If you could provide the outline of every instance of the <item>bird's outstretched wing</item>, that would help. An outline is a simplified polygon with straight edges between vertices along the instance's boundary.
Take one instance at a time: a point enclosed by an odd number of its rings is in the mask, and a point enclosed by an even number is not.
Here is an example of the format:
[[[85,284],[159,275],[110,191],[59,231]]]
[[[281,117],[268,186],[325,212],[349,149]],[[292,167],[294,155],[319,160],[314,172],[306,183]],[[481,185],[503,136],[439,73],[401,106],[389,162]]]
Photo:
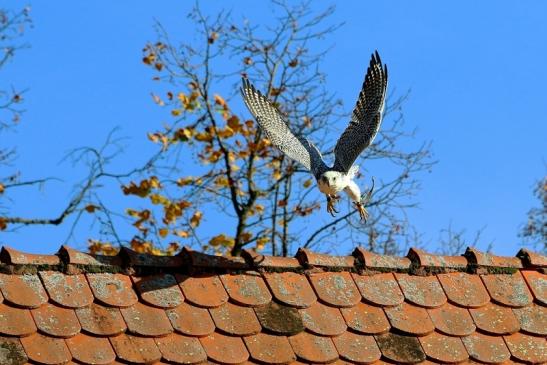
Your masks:
[[[287,123],[273,104],[252,85],[246,78],[242,78],[242,85],[241,92],[245,103],[272,144],[293,160],[297,161],[316,176],[320,174],[327,169],[320,153],[313,143],[303,137],[294,135],[290,130]]]
[[[352,115],[349,125],[340,137],[334,149],[335,159],[334,170],[347,173],[361,152],[371,144],[379,129],[381,122],[384,109],[388,77],[387,70],[387,66],[383,66],[377,51],[372,55],[364,82],[354,109]]]

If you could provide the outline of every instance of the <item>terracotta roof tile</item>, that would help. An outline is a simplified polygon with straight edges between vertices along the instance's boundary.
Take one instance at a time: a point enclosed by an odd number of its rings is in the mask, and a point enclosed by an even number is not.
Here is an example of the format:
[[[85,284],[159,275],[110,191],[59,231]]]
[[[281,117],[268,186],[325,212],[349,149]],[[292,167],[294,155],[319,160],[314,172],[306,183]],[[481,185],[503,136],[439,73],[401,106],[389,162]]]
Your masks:
[[[545,338],[535,337],[519,333],[516,333],[512,335],[504,337],[507,346],[514,357],[522,361],[533,363],[540,363],[547,362],[547,342]]]
[[[262,327],[266,330],[281,335],[292,335],[300,332],[304,330],[303,320],[297,309],[272,301],[266,305],[254,308],[256,314]]]
[[[302,332],[289,338],[290,343],[296,355],[300,360],[307,361],[314,363],[328,363],[338,359],[338,352],[332,340],[328,337],[317,336],[306,332]]]
[[[266,304],[271,301],[272,297],[262,277],[257,273],[248,272],[250,273],[245,273],[236,275],[230,274],[221,275],[220,278],[228,294],[233,301],[239,304],[247,306],[257,306]]]
[[[305,308],[311,306],[317,299],[315,294],[306,276],[293,272],[288,272],[278,273],[275,272],[271,273],[264,273],[264,277],[275,298],[283,303],[300,308]]]
[[[391,324],[391,326],[403,332],[414,335],[425,335],[433,332],[435,328],[425,308],[412,305],[405,302],[399,306],[393,307],[385,308],[385,312]]]
[[[374,337],[350,332],[346,332],[341,335],[332,339],[341,358],[343,359],[361,364],[370,364],[380,359],[381,353],[375,340]]]
[[[131,280],[128,276],[120,274],[100,273],[94,274],[86,274],[88,281],[96,299],[110,306],[123,307],[130,307],[138,301],[138,297],[134,291]]]
[[[43,287],[38,275],[33,274],[15,275],[0,273],[0,289],[5,300],[19,306],[27,308],[36,308],[47,302],[48,298],[47,294]]]
[[[519,331],[520,327],[519,323],[513,312],[510,308],[491,303],[479,308],[473,308],[469,310],[477,327],[482,330],[491,334],[503,335],[504,334],[511,334]]]
[[[264,363],[273,364],[286,364],[297,359],[287,338],[283,336],[277,336],[264,333],[260,333],[252,336],[245,337],[244,340],[251,357],[256,360]]]
[[[94,298],[84,274],[74,275],[66,275],[62,273],[53,271],[42,271],[39,274],[42,281],[51,300],[62,306],[72,308],[86,307],[93,302]]]
[[[222,331],[231,335],[243,336],[255,334],[260,332],[262,328],[253,309],[248,307],[245,307],[234,304],[228,302],[219,307],[208,309],[217,328]]]
[[[479,276],[466,273],[454,272],[456,273],[441,274],[437,275],[445,293],[450,301],[460,306],[473,308],[483,306],[490,301],[490,297]]]
[[[502,337],[492,336],[483,334],[476,332],[469,336],[461,338],[471,358],[486,363],[493,363],[498,364],[508,360],[510,356],[509,350],[508,350]]]
[[[111,345],[107,338],[96,337],[83,334],[79,334],[71,338],[66,339],[66,343],[74,359],[86,364],[108,365],[114,361],[116,357]]]
[[[521,330],[532,334],[539,335],[547,336],[547,307],[542,306],[533,304],[529,306],[521,308],[514,308],[513,312],[517,318],[520,324]]]
[[[38,308],[32,310],[31,312],[37,327],[42,332],[51,336],[67,338],[75,335],[79,333],[81,329],[81,327],[77,317],[73,309],[66,309],[53,304],[48,303]]]
[[[390,324],[381,307],[378,307],[364,303],[358,303],[357,305],[351,308],[341,308],[340,310],[349,328],[355,331],[368,334],[379,334],[387,332],[390,328]]]
[[[526,270],[521,272],[525,279],[527,283],[535,298],[544,305],[547,306],[547,274],[535,271],[530,271]]]
[[[0,276],[0,337],[0,364],[18,365],[59,364],[153,364],[157,365],[204,364],[308,364],[312,363],[353,364],[516,364],[544,362],[547,313],[544,256],[521,251],[516,258],[499,257],[469,250],[465,256],[437,256],[412,248],[406,258],[377,255],[358,249],[350,256],[334,256],[301,250],[297,258],[277,258],[246,250],[243,258],[221,258],[185,249],[176,257],[156,257],[125,250],[113,257],[87,255],[65,246],[55,255],[31,255],[6,249],[0,257],[3,272]]]
[[[197,307],[187,303],[184,303],[176,308],[172,309],[166,311],[173,328],[177,331],[185,335],[196,336],[205,336],[210,334],[214,331],[215,326],[207,309]]]
[[[426,359],[426,356],[418,339],[412,336],[404,336],[393,333],[387,333],[382,335],[376,336],[377,343],[383,355],[388,359],[394,361],[398,364],[412,364],[417,363]]]
[[[447,300],[446,296],[436,276],[429,276],[425,277],[417,276],[411,276],[407,274],[394,274],[401,288],[406,299],[410,302],[424,307],[433,308],[443,305]]]
[[[466,336],[474,332],[476,328],[472,318],[467,309],[455,306],[447,302],[443,307],[428,309],[429,315],[436,329],[445,334],[452,336]]]
[[[507,274],[481,275],[481,277],[492,299],[492,300],[504,305],[514,307],[522,307],[532,303],[533,298],[523,278],[520,274],[520,272],[517,272],[511,275]]]
[[[371,275],[362,275],[352,274],[355,282],[365,300],[373,304],[383,306],[395,306],[401,304],[404,300],[404,296],[401,291],[400,287],[392,273],[381,273],[383,274]]]
[[[151,364],[160,360],[162,355],[157,346],[154,339],[123,334],[118,336],[109,338],[111,344],[119,359],[132,363],[141,364]]]
[[[205,337],[199,339],[208,356],[213,360],[227,364],[238,364],[247,360],[249,356],[247,349],[243,341],[240,337],[234,337],[228,336],[218,333],[213,333]]]
[[[326,304],[336,307],[351,307],[361,301],[361,295],[349,272],[326,272],[322,273],[313,273],[308,276],[319,299]]]
[[[172,334],[167,336],[155,339],[155,341],[165,360],[176,363],[189,364],[197,364],[206,361],[207,356],[201,344],[197,338],[185,336],[178,334]]]
[[[27,336],[36,332],[37,328],[29,310],[27,309],[16,308],[5,304],[0,304],[0,334],[14,336]]]
[[[517,257],[520,257],[523,261],[525,265],[525,267],[534,267],[543,268],[547,267],[547,256],[541,255],[537,253],[531,251],[527,249],[522,249],[518,252]]]
[[[127,327],[119,309],[117,308],[106,307],[97,303],[93,303],[88,307],[76,309],[75,311],[83,330],[92,334],[100,336],[108,336],[117,335],[125,331]]]
[[[313,333],[325,336],[334,336],[339,335],[346,331],[347,327],[343,317],[341,314],[339,309],[327,306],[317,302],[309,308],[301,309],[299,310],[302,317],[302,322],[307,329]]]
[[[183,275],[175,275],[187,301],[201,307],[216,307],[221,305],[228,301],[228,295],[220,279],[217,275],[197,275],[192,277]]]
[[[27,355],[24,348],[21,344],[19,339],[15,338],[5,337],[0,337],[0,364],[9,365],[22,365],[27,363],[28,359]]]
[[[385,255],[381,255],[365,250],[361,247],[357,247],[352,254],[368,269],[391,270],[409,270],[411,262],[407,257],[401,257]]]
[[[120,310],[130,332],[137,335],[151,337],[163,336],[171,333],[173,329],[167,316],[164,310],[146,305],[140,302],[130,307],[120,309]]]
[[[20,339],[22,345],[29,359],[41,364],[50,364],[54,365],[59,364],[64,364],[71,360],[72,356],[64,340],[50,337],[37,333],[36,334],[26,337]]]
[[[448,336],[434,332],[429,335],[418,338],[426,355],[430,358],[445,363],[457,363],[468,359],[468,354],[460,338]]]
[[[173,308],[179,305],[184,301],[184,297],[180,289],[174,276],[169,274],[161,274],[144,277],[134,277],[133,280],[137,291],[143,301],[150,305],[162,308]]]

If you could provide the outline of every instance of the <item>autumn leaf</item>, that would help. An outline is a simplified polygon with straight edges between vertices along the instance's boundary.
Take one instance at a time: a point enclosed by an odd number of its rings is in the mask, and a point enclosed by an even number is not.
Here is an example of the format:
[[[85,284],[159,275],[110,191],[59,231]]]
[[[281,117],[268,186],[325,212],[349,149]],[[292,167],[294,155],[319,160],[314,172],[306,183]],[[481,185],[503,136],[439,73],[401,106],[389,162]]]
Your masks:
[[[151,96],[152,94],[153,101],[157,104],[161,106],[164,106],[165,104],[162,99],[158,96],[152,93]]]
[[[181,114],[181,110],[179,109],[174,109],[171,111],[171,115],[175,117],[180,116]]]
[[[179,244],[175,242],[171,242],[165,252],[167,254],[165,255],[171,256],[175,254],[180,248],[180,246]]]
[[[253,64],[253,60],[249,57],[245,57],[243,60],[243,63],[246,65],[251,65]]]
[[[213,237],[209,242],[210,246],[216,247],[220,246],[229,247],[233,246],[235,242],[234,239],[223,234],[219,234],[219,235]]]
[[[287,206],[287,200],[283,199],[284,200],[280,200],[278,201],[278,205],[279,207],[283,207]]]
[[[0,218],[0,231],[3,230],[5,230],[7,228],[7,224],[5,219],[4,218]]]
[[[218,40],[218,33],[216,32],[211,32],[210,36],[208,38],[208,42],[209,44],[213,44],[216,40],[217,38]]]
[[[289,67],[293,67],[293,68],[297,66],[298,64],[298,59],[294,59],[292,60],[288,63]]]
[[[225,101],[220,95],[216,94],[214,96],[215,105],[216,104],[224,108],[226,107],[226,103]]]
[[[241,241],[246,242],[250,241],[250,240],[252,237],[252,233],[248,232],[242,232],[240,236]]]
[[[89,239],[88,242],[88,247],[89,253],[95,255],[100,254],[110,256],[116,255],[118,253],[118,249],[114,248],[111,243],[99,241],[100,240]]]
[[[258,251],[263,250],[265,246],[270,240],[268,237],[264,236],[258,238],[256,242],[256,250]]]
[[[155,62],[154,68],[155,66],[156,70],[161,71],[163,68],[163,64],[159,62],[157,62],[156,64]]]
[[[309,188],[312,184],[312,180],[310,179],[308,179],[304,181],[303,186],[305,188]]]
[[[158,235],[159,233],[160,237],[164,238],[168,235],[169,231],[168,228],[162,228],[158,230]]]
[[[4,193],[5,189],[5,186],[4,185],[0,183],[0,194]]]
[[[187,238],[189,237],[189,233],[187,231],[181,230],[175,230],[174,233],[176,236],[183,238]]]
[[[190,220],[190,224],[193,228],[197,227],[200,223],[203,213],[199,211],[196,211],[193,215]]]
[[[89,213],[94,213],[99,207],[96,206],[92,204],[88,204],[84,209]]]
[[[194,181],[193,177],[185,177],[183,178],[179,178],[176,183],[178,185],[176,186],[182,187],[190,184]]]

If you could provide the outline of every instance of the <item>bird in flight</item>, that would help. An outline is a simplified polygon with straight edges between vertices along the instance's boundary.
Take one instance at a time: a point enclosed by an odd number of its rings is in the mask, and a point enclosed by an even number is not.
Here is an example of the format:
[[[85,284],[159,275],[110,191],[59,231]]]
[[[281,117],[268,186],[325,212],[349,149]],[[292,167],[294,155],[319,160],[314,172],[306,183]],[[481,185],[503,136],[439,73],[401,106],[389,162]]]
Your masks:
[[[374,187],[374,178],[371,190],[363,198],[358,185],[353,180],[359,168],[354,162],[363,150],[371,144],[379,129],[384,109],[388,77],[387,66],[383,65],[377,50],[371,58],[362,88],[360,92],[348,126],[338,140],[334,149],[335,161],[333,167],[328,167],[317,147],[306,138],[295,134],[289,129],[289,125],[273,104],[244,77],[241,92],[246,105],[271,143],[290,158],[298,162],[313,174],[317,182],[319,190],[327,196],[327,211],[333,216],[338,212],[335,207],[335,203],[340,199],[338,193],[344,190],[352,201],[362,220],[366,220],[369,216],[364,206],[370,198]]]

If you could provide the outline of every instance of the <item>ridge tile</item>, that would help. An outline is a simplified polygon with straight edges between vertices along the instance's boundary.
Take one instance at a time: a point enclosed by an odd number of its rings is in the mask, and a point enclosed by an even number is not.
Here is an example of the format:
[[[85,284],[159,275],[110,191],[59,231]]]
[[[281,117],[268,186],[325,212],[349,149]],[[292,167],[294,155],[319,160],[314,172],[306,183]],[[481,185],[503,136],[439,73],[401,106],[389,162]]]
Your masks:
[[[405,336],[389,332],[388,333],[376,336],[375,337],[378,345],[383,355],[388,359],[393,361],[397,364],[414,364],[425,360],[426,356],[417,338],[412,336]]]
[[[467,266],[467,259],[463,256],[447,256],[431,254],[423,250],[416,248],[410,248],[407,257],[412,261],[415,266],[429,268],[439,268],[451,270],[465,270]]]
[[[37,328],[29,310],[27,309],[17,308],[4,304],[0,304],[0,334],[12,336],[27,336],[36,332]]]
[[[144,277],[132,277],[136,290],[143,301],[152,306],[160,308],[173,308],[179,305],[184,301],[184,297],[175,277],[169,274],[160,274]]]
[[[355,258],[352,256],[334,256],[326,254],[318,253],[312,251],[304,248],[299,248],[296,254],[296,257],[302,266],[307,267],[311,266],[314,267],[335,268],[339,269],[346,268],[354,268]]]
[[[461,272],[453,272],[455,273],[438,274],[437,277],[439,280],[449,301],[460,306],[475,308],[486,305],[490,301],[490,297],[479,276]]]
[[[248,307],[239,306],[228,302],[219,307],[208,309],[217,328],[222,331],[230,335],[237,336],[243,336],[255,334],[261,332],[261,326],[253,309]]]
[[[319,335],[328,336],[335,336],[340,335],[347,330],[346,324],[338,308],[329,307],[318,302],[309,308],[301,309],[299,310],[301,315],[304,326],[311,332]]]
[[[527,249],[523,248],[517,253],[517,257],[521,258],[525,263],[525,267],[532,267],[543,268],[547,267],[547,256],[531,251]]]
[[[253,250],[243,249],[241,256],[245,259],[249,266],[256,268],[284,269],[296,269],[301,268],[299,261],[293,257],[273,256],[260,254]]]
[[[237,270],[248,269],[248,266],[244,258],[231,256],[230,257],[211,255],[195,251],[185,246],[177,256],[182,256],[183,260],[194,267]]]
[[[215,332],[205,337],[200,337],[199,340],[208,356],[213,360],[217,361],[224,364],[239,364],[247,360],[249,356],[247,349],[243,341],[240,337],[232,337]]]
[[[53,304],[47,303],[38,308],[30,310],[31,312],[37,327],[42,332],[51,336],[66,338],[71,337],[79,333],[81,329],[81,327],[77,317],[73,309],[62,308]]]
[[[176,363],[189,364],[194,364],[201,363],[207,360],[207,356],[201,344],[197,338],[184,336],[179,334],[171,334],[167,336],[155,339],[156,345],[157,345],[165,360]]]
[[[174,268],[182,266],[183,262],[183,258],[177,255],[175,256],[155,255],[147,253],[139,253],[124,246],[123,246],[118,254],[127,264],[129,266],[145,267],[162,268]]]
[[[130,332],[137,335],[149,337],[163,336],[171,333],[173,329],[169,320],[164,310],[146,305],[142,303],[138,302],[130,307],[120,309],[122,315],[127,325],[129,333]]]
[[[339,336],[332,338],[334,344],[341,358],[360,364],[370,364],[380,359],[381,355],[382,355],[373,336],[358,334],[348,331]]]
[[[206,336],[210,334],[215,330],[215,326],[207,309],[194,306],[185,302],[179,306],[173,309],[166,310],[166,314],[170,321],[173,328],[177,331],[185,335],[196,336]]]
[[[394,256],[386,255],[380,255],[366,250],[361,247],[357,247],[353,252],[353,256],[357,258],[367,269],[390,270],[397,270],[406,271],[410,269],[411,262],[409,258],[405,257]]]
[[[360,302],[356,306],[349,308],[341,308],[340,310],[345,320],[348,327],[357,332],[368,334],[382,334],[390,330],[390,324],[382,308]]]
[[[236,303],[246,306],[258,306],[267,304],[273,299],[262,277],[257,273],[247,272],[238,275],[230,274],[221,275],[220,278],[230,298]]]
[[[48,265],[55,266],[60,264],[60,258],[55,255],[46,255],[25,253],[12,248],[7,246],[3,246],[0,252],[0,260],[6,264],[21,265]]]
[[[322,273],[311,273],[308,277],[319,299],[326,304],[335,307],[352,307],[361,301],[361,295],[349,272],[326,272]]]
[[[547,362],[547,342],[545,338],[535,337],[519,333],[508,336],[504,336],[505,343],[514,357],[524,362],[536,364]]]
[[[109,365],[115,360],[116,356],[108,339],[99,337],[90,336],[83,334],[79,334],[71,338],[65,340],[68,347],[74,359],[86,364]]]
[[[498,364],[503,362],[509,360],[510,354],[508,349],[502,337],[492,336],[486,335],[479,332],[475,332],[469,336],[461,338],[471,358],[484,363],[493,363]]]
[[[273,364],[286,364],[296,360],[296,357],[289,341],[286,336],[277,336],[264,333],[258,333],[258,334],[242,338],[243,339],[252,359],[259,361],[262,363]]]
[[[504,307],[490,302],[488,305],[480,308],[471,308],[469,311],[477,327],[478,328],[490,334],[502,335],[511,334],[519,331],[520,325],[511,308]]]
[[[547,307],[539,305],[533,304],[527,307],[519,308],[513,308],[513,312],[518,320],[520,324],[521,330],[533,334],[543,336],[547,336]]]
[[[299,312],[296,308],[284,305],[284,304],[273,301],[263,306],[253,308],[260,323],[263,328],[278,335],[293,335],[298,333],[304,331],[304,326],[302,318]]]
[[[220,279],[217,275],[202,275],[190,276],[177,274],[176,278],[183,293],[187,301],[201,307],[207,308],[220,306],[228,301],[228,295]]]
[[[99,336],[108,336],[117,335],[125,331],[127,327],[120,312],[119,308],[104,306],[98,303],[92,303],[90,306],[76,309],[75,312],[81,325],[83,330],[92,334]]]
[[[132,287],[132,284],[129,276],[121,274],[101,273],[88,273],[86,276],[96,299],[107,305],[117,307],[129,307],[137,303],[138,298]]]
[[[316,302],[317,298],[314,291],[305,275],[300,274],[293,272],[289,272],[277,273],[273,272],[271,273],[263,273],[263,276],[273,295],[277,300],[291,306],[299,308],[305,308],[310,306]]]
[[[84,274],[70,275],[66,275],[62,273],[53,271],[41,271],[39,274],[47,292],[51,300],[64,307],[75,308],[84,307],[89,305],[93,302],[94,298]]]
[[[289,338],[289,341],[296,356],[300,359],[314,363],[328,363],[332,362],[338,358],[338,353],[335,346],[330,337],[317,336],[307,332],[302,332]]]
[[[524,307],[532,302],[533,298],[520,272],[517,272],[513,274],[500,274],[480,275],[493,301],[500,303],[500,304],[512,307]]]
[[[432,321],[438,331],[450,336],[465,336],[469,335],[475,331],[476,327],[470,314],[466,308],[462,308],[448,303],[441,307],[429,309],[427,310]]]
[[[361,294],[366,301],[376,305],[385,306],[396,306],[404,302],[404,296],[393,274],[391,273],[378,273],[380,274],[368,275],[351,274]]]
[[[119,336],[109,338],[111,344],[119,359],[132,363],[141,364],[151,364],[160,360],[162,356],[153,338],[140,337],[124,334],[117,335]]]
[[[48,337],[38,333],[20,339],[22,345],[29,359],[39,363],[48,364],[64,364],[71,360],[72,356],[64,340],[56,338]]]
[[[534,296],[542,305],[547,306],[547,273],[541,273],[537,271],[533,271],[523,270],[521,272]]]
[[[37,308],[48,301],[47,293],[43,287],[38,275],[34,274],[13,275],[0,273],[0,290],[5,300],[18,306],[26,308]]]
[[[99,261],[94,257],[88,254],[74,249],[68,246],[62,245],[57,254],[65,263],[69,265],[86,266],[105,266],[104,263]]]
[[[498,256],[483,252],[471,247],[468,247],[464,255],[468,260],[470,264],[474,264],[479,267],[490,268],[514,268],[519,269],[523,268],[522,262],[518,257],[514,257]]]
[[[0,364],[7,365],[20,365],[27,364],[28,358],[24,348],[18,338],[4,337],[0,337]]]
[[[418,338],[426,355],[431,358],[442,363],[458,363],[468,359],[468,355],[467,351],[459,337],[452,337],[443,335],[436,332],[431,333],[431,334]]]
[[[436,276],[413,276],[406,274],[402,274],[396,273],[395,276],[399,284],[406,299],[410,302],[423,307],[432,308],[438,307],[446,303],[447,298]]]
[[[405,333],[419,336],[426,335],[434,331],[435,328],[430,318],[426,309],[405,302],[398,306],[394,307],[384,308],[386,314],[391,324],[391,326]]]

